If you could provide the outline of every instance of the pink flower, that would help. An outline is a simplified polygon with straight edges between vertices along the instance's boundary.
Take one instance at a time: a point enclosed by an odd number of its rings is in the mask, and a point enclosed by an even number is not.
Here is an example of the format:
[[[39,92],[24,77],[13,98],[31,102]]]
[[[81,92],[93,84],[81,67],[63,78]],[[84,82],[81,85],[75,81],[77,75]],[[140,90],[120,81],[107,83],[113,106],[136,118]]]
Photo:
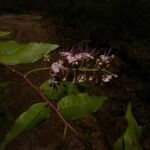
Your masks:
[[[69,64],[73,63],[77,61],[76,57],[71,55],[68,55],[66,58]]]
[[[108,82],[112,79],[112,75],[103,75],[102,78],[103,83],[104,82]]]
[[[75,58],[78,60],[80,60],[82,57],[81,53],[77,54],[76,53]]]
[[[89,53],[84,52],[86,53],[81,53],[82,57],[83,58],[87,58],[94,59],[94,57]]]
[[[61,56],[66,58],[69,64],[74,62],[78,60],[76,58],[72,53],[68,52],[60,52],[60,54]]]
[[[51,68],[54,74],[60,73],[59,72],[60,70],[63,65],[63,61],[62,60],[58,60],[60,61],[54,62],[51,66]]]
[[[69,52],[60,52],[60,54],[61,56],[66,57],[70,55],[70,56],[73,55]]]
[[[78,60],[90,58],[90,59],[94,59],[94,57],[90,54],[86,52],[82,53],[80,53],[75,55],[75,56],[77,59]]]
[[[100,57],[103,62],[108,63],[110,62],[110,57],[106,55],[101,55]]]

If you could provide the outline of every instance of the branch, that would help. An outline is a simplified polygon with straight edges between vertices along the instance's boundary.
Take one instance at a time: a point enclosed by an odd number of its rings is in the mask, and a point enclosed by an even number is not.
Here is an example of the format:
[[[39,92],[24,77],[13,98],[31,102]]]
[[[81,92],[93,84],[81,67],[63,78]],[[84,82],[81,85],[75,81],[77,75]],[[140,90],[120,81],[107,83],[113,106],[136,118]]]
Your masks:
[[[5,66],[10,69],[10,70],[14,72],[24,79],[28,84],[29,85],[30,85],[32,89],[34,89],[37,93],[42,99],[42,101],[46,103],[46,105],[48,105],[58,116],[62,121],[66,127],[68,127],[72,132],[73,130],[73,132],[84,145],[86,147],[88,147],[86,143],[78,134],[76,130],[68,123],[54,105],[45,97],[39,88],[38,88],[26,77],[27,76],[18,71],[14,69],[10,66],[8,65],[3,65]]]

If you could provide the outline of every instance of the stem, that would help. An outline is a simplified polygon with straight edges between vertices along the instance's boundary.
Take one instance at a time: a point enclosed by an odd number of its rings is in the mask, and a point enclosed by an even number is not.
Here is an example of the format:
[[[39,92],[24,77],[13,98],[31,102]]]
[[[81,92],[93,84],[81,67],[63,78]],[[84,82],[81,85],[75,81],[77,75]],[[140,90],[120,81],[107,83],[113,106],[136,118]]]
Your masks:
[[[91,72],[99,71],[99,69],[95,69],[83,68],[73,68],[70,70],[75,71],[77,71],[78,69],[78,71]],[[25,74],[24,76],[27,76],[33,73],[38,71],[51,70],[51,68],[47,67],[43,68],[37,68],[30,71]],[[60,69],[64,70],[69,70],[69,68],[65,67],[64,67]]]
[[[5,66],[17,74],[25,80],[28,84],[29,85],[30,85],[32,89],[34,89],[37,93],[42,99],[42,101],[46,103],[58,116],[62,121],[66,127],[68,127],[72,132],[73,130],[73,132],[84,145],[86,148],[87,146],[86,142],[84,142],[84,140],[79,136],[77,132],[64,118],[54,105],[49,101],[37,87],[23,74],[20,72],[14,69],[10,66],[9,65],[5,65]]]
[[[99,69],[95,69],[83,68],[74,68],[70,69],[66,67],[60,68],[63,70],[68,70],[77,71],[81,71],[88,72],[89,71],[90,72],[99,71]]]
[[[112,73],[109,71],[105,69],[101,69],[102,72],[105,72],[110,74],[115,77],[119,77],[117,75]]]
[[[30,71],[25,74],[24,76],[27,76],[33,73],[34,72],[46,70],[51,70],[51,68],[46,67],[44,68],[37,68]]]

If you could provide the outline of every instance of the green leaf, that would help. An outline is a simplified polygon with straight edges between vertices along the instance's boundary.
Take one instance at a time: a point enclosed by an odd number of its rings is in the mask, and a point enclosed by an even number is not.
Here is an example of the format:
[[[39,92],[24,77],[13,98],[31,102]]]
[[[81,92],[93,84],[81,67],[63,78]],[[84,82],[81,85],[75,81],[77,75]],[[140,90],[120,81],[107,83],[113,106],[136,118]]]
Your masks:
[[[125,116],[128,122],[128,126],[125,132],[117,141],[114,145],[113,149],[116,150],[142,150],[142,148],[139,142],[139,139],[141,135],[142,131],[142,127],[137,124],[137,122],[134,117],[132,113],[131,107],[131,103],[129,103],[128,108],[126,114],[126,116]]]
[[[17,43],[16,41],[2,41],[4,42],[0,42],[0,63],[14,65],[18,64],[31,63],[37,61],[37,60],[42,58],[45,54],[57,48],[59,46],[57,45],[46,43],[39,43],[33,42],[26,44]]]
[[[64,81],[60,83],[57,87],[51,87],[48,82],[49,81],[46,81],[42,84],[41,84],[40,88],[45,96],[50,100],[61,100],[59,99],[67,95],[74,94],[79,92],[77,86],[71,82]]]
[[[71,82],[67,81],[63,81],[61,84],[62,89],[64,90],[65,96],[68,95],[80,93],[79,92],[77,85]]]
[[[3,37],[9,35],[10,32],[4,31],[0,31],[0,37]]]
[[[124,145],[124,140],[122,135],[116,142],[113,146],[113,150],[125,150]]]
[[[46,81],[42,84],[41,84],[40,88],[45,96],[50,100],[58,100],[62,94],[62,89],[61,89],[58,87],[50,87],[49,83],[47,82],[49,81]]]
[[[8,144],[20,134],[21,132],[26,131],[35,127],[42,122],[46,120],[50,117],[51,113],[50,109],[47,107],[46,107],[44,103],[37,103],[31,106],[23,113],[17,118],[8,134],[7,134],[5,138],[1,144],[0,146],[0,150],[5,148],[7,144]]]
[[[80,118],[85,117],[89,114],[93,112],[97,111],[97,110],[103,103],[106,99],[106,97],[102,97],[90,96],[88,94],[84,93],[80,93],[78,94],[70,95],[65,97],[60,100],[58,104],[58,108],[61,113],[64,117],[66,119],[76,119]]]

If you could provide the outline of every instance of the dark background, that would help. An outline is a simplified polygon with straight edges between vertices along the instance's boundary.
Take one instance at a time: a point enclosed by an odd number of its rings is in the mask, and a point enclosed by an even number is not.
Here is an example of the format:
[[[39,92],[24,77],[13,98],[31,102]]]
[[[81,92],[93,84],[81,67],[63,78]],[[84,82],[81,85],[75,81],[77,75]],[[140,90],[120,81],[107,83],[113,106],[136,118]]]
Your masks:
[[[0,0],[0,13],[6,12],[23,13],[32,12],[30,11],[45,12],[47,15],[60,16],[64,18],[64,23],[68,25],[73,26],[74,28],[78,27],[82,30],[85,28],[91,31],[91,36],[95,37],[100,36],[103,38],[114,39],[128,40],[143,39],[149,40],[150,36],[150,0]]]

